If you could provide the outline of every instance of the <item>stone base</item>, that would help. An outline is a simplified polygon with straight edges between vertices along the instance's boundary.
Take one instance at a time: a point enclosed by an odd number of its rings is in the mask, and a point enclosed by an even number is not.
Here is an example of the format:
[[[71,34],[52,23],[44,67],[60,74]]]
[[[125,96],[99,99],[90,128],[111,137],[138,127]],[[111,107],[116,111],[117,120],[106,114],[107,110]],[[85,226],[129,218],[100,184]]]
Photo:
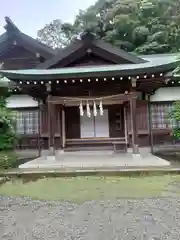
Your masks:
[[[54,156],[54,154],[55,152],[53,147],[49,148],[51,149],[41,150],[41,156]]]
[[[134,153],[131,155],[134,157],[141,157],[140,152],[139,154],[137,153],[138,154]]]
[[[56,159],[56,157],[54,156],[46,156],[46,160],[51,161],[55,161]]]
[[[53,169],[60,168],[58,169],[70,168],[79,169],[79,170],[92,168],[91,169],[105,168],[103,169],[113,169],[111,168],[121,169],[121,167],[146,167],[169,166],[170,164],[169,162],[155,156],[151,154],[145,154],[141,155],[128,153],[118,154],[108,154],[104,152],[96,154],[95,153],[91,154],[89,152],[79,153],[73,152],[75,153],[68,153],[59,154],[59,157],[55,156],[47,156],[41,157],[27,163],[20,165],[19,168],[46,168]]]

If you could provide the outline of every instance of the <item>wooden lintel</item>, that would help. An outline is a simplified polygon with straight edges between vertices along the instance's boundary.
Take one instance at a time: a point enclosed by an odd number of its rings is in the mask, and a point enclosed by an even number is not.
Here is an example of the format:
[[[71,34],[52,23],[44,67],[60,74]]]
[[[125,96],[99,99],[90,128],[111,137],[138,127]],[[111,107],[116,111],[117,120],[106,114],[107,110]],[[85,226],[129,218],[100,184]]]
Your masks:
[[[47,100],[53,104],[60,104],[66,106],[78,106],[81,101],[83,105],[86,105],[86,101],[89,101],[90,104],[94,102],[92,101],[99,101],[102,99],[104,105],[122,104],[125,102],[129,101],[133,98],[137,98],[137,93],[132,92],[132,93],[125,94],[121,94],[109,96],[100,96],[94,97],[80,96],[74,97],[66,96],[68,97],[51,96],[51,98]]]

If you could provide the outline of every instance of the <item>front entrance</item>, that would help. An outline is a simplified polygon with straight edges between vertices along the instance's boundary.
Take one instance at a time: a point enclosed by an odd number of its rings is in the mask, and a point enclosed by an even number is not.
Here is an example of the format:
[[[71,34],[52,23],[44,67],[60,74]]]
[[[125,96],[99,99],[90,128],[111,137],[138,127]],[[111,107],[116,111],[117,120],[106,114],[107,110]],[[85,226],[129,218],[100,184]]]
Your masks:
[[[91,117],[88,117],[85,113],[80,119],[80,126],[81,138],[109,138],[109,118],[108,109],[104,109],[104,112],[102,116],[98,114],[97,116],[93,116],[93,114],[91,111]]]

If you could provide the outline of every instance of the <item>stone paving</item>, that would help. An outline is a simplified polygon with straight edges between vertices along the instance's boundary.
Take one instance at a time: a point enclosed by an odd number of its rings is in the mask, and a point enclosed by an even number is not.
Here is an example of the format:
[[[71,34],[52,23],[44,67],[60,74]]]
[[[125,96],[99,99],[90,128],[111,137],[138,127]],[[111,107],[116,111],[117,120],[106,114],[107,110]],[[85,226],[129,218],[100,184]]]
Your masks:
[[[56,240],[62,239],[67,240],[103,240],[136,240],[156,240],[160,239],[169,240],[176,240],[180,239],[180,198],[172,197],[145,199],[121,199],[114,201],[103,201],[99,202],[95,201],[87,202],[83,204],[75,204],[68,202],[56,202],[36,201],[26,198],[22,198],[0,197],[0,239],[5,240],[17,240],[21,239],[32,240],[47,240],[51,239]]]
[[[122,154],[124,153],[116,154],[106,151],[101,152],[82,152],[62,153],[55,156],[44,156],[19,166],[19,167],[24,169],[31,168],[31,169],[36,168],[69,168],[87,168],[91,167],[98,168],[108,168],[119,167],[119,168],[127,166],[132,167],[145,167],[152,166],[150,167],[156,166],[154,167],[161,166],[167,166],[171,164],[167,161],[157,157],[149,153],[143,153],[139,155],[134,155],[130,153]]]

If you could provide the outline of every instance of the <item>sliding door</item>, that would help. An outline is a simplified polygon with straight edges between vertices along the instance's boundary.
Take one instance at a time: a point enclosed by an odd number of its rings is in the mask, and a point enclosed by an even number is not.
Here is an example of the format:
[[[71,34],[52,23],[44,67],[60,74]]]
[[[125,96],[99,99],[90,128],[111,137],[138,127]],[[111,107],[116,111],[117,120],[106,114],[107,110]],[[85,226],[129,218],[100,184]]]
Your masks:
[[[95,118],[95,137],[99,138],[102,137],[109,137],[109,122],[108,109],[104,109],[104,112],[102,116],[101,115],[97,115]]]
[[[81,137],[82,138],[93,138],[94,136],[94,118],[92,117],[89,118],[85,113],[82,117],[81,115],[80,121]]]
[[[93,116],[93,112],[91,110],[91,116],[90,118],[85,114],[82,116],[81,117],[80,123],[81,127],[81,138],[86,138],[105,137],[109,137],[109,124],[108,109],[104,109],[104,112],[102,116],[98,114],[96,117]]]

